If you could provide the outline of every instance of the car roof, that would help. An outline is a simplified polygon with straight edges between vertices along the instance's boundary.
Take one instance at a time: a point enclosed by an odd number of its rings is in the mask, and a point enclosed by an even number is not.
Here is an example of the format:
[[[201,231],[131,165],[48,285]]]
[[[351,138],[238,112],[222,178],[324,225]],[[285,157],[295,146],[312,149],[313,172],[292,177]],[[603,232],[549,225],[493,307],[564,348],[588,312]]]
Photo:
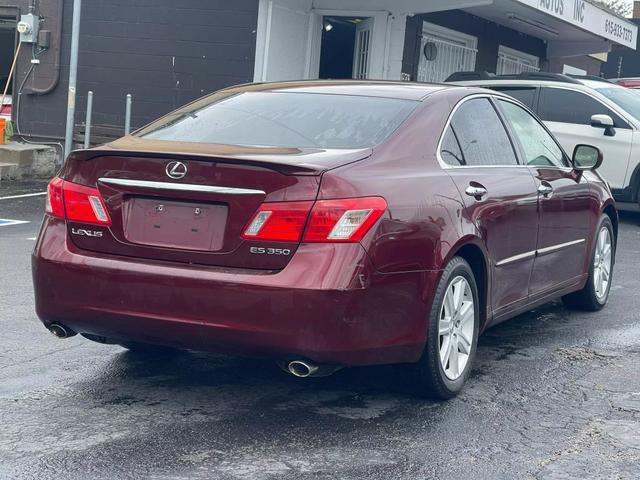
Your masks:
[[[626,88],[622,86],[612,82],[606,81],[596,81],[588,79],[589,80],[581,80],[583,84],[584,85],[588,87],[596,89],[599,88]]]
[[[280,92],[317,94],[348,95],[390,98],[420,101],[437,91],[454,88],[454,85],[405,82],[362,80],[307,80],[303,81],[260,83],[247,84],[231,87],[225,91],[233,90],[239,93],[245,91]]]
[[[640,119],[636,119],[632,114],[624,109],[623,106],[613,101],[601,91],[604,87],[608,90],[615,89],[627,90],[628,88],[606,79],[601,79],[592,76],[582,77],[571,77],[569,81],[560,79],[559,80],[537,79],[523,79],[512,76],[503,77],[497,76],[475,80],[455,81],[449,82],[450,84],[469,87],[490,88],[494,88],[498,86],[511,87],[525,86],[532,87],[552,86],[555,87],[581,91],[597,98],[609,108],[628,122],[637,126]],[[560,74],[559,77],[566,77]]]
[[[506,87],[509,86],[528,86],[533,87],[550,86],[587,92],[603,97],[597,90],[604,88],[609,89],[626,89],[627,87],[606,80],[580,79],[575,83],[571,83],[559,81],[543,80],[526,80],[505,78],[505,79],[495,78],[493,79],[452,82],[452,84],[463,86],[471,86],[488,88],[502,85]],[[606,103],[610,103],[607,99]]]
[[[588,90],[606,87],[617,88],[625,88],[617,84],[606,79],[598,79],[595,77],[571,77],[571,81],[566,81],[561,79],[555,80],[540,78],[532,78],[528,79],[520,78],[515,78],[510,76],[504,77],[496,76],[491,78],[474,80],[452,81],[451,84],[466,86],[478,86],[476,87],[503,85],[508,86],[553,86],[583,90]]]

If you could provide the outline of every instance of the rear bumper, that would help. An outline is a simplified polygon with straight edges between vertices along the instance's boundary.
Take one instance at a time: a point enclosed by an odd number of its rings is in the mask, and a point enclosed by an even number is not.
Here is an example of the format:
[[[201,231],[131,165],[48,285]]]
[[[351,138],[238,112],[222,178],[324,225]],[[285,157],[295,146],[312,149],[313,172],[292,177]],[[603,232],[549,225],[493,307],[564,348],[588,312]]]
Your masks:
[[[80,333],[87,333],[114,339],[164,344],[189,348],[278,358],[305,357],[317,362],[347,365],[364,365],[415,361],[420,357],[425,339],[431,296],[439,272],[416,272],[384,275],[376,272],[360,244],[302,245],[285,268],[277,272],[259,272],[247,270],[205,267],[105,255],[80,250],[68,239],[65,221],[46,217],[32,260],[37,314],[45,325],[59,322]]]

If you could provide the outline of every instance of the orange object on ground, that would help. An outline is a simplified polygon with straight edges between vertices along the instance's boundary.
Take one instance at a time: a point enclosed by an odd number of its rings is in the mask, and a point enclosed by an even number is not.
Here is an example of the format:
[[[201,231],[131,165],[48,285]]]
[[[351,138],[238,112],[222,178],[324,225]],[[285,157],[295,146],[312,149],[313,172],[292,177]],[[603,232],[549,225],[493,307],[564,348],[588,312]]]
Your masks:
[[[6,119],[4,118],[0,118],[0,144],[6,144]]]

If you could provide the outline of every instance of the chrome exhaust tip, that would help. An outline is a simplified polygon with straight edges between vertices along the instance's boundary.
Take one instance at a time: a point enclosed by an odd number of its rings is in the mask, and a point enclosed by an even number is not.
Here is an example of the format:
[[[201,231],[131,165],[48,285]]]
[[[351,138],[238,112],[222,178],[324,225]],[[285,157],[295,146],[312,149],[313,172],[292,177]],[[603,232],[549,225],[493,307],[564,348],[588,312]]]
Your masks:
[[[50,332],[55,336],[62,339],[71,337],[77,334],[75,332],[60,324],[54,323],[47,327]]]
[[[295,360],[288,363],[287,370],[293,375],[300,378],[305,378],[314,375],[319,370],[319,366],[307,361],[301,360]]]

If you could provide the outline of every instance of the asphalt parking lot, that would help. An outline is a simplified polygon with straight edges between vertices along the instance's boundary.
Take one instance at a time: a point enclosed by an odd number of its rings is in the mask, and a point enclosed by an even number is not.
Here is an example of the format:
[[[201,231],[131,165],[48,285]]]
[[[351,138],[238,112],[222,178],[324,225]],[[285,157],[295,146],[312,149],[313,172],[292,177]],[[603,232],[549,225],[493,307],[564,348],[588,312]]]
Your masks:
[[[123,479],[127,478],[180,479],[348,479],[577,478],[638,479],[640,475],[640,304],[638,267],[640,263],[640,213],[622,214],[617,262],[609,306],[599,313],[570,312],[557,302],[490,329],[481,339],[473,376],[460,397],[442,404],[412,397],[393,367],[346,369],[329,378],[300,380],[287,376],[268,361],[187,352],[172,356],[135,355],[117,346],[103,346],[78,337],[59,341],[44,329],[34,314],[29,255],[39,228],[45,197],[34,196],[0,200],[0,218],[29,222],[0,226],[0,479]],[[44,191],[43,184],[1,184],[0,197]]]

